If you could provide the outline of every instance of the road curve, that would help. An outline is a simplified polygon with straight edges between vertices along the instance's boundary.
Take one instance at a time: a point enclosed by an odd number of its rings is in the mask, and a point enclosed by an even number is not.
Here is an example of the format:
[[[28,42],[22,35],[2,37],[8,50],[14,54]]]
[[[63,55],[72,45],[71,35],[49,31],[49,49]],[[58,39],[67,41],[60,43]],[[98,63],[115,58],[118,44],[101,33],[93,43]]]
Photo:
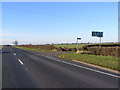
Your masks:
[[[47,56],[43,54],[37,53],[39,52],[34,52],[20,49],[12,47],[4,47],[2,50],[2,88],[117,88],[119,87],[118,83],[119,79],[119,77],[117,74],[111,73],[107,71],[99,70],[99,69],[84,65],[74,62],[66,60],[51,56]],[[86,68],[81,68],[84,67]],[[104,73],[99,73],[102,72]]]

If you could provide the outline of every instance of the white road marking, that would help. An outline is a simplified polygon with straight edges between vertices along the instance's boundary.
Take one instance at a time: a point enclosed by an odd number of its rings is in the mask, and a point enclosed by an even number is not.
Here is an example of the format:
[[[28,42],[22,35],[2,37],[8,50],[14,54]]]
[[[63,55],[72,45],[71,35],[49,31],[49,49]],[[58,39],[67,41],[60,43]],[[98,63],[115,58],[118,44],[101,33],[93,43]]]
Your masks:
[[[45,56],[47,58],[52,59],[54,59],[48,56]]]
[[[23,63],[19,58],[18,61],[19,61],[22,66],[23,64]]]
[[[16,55],[16,53],[13,54]]]
[[[85,69],[96,72],[110,76],[118,78],[120,78],[120,76],[115,75],[108,73],[97,70],[96,70],[82,66],[75,64],[74,64],[64,61],[53,58],[46,56],[44,57],[46,57],[54,60],[60,62],[74,66]]]

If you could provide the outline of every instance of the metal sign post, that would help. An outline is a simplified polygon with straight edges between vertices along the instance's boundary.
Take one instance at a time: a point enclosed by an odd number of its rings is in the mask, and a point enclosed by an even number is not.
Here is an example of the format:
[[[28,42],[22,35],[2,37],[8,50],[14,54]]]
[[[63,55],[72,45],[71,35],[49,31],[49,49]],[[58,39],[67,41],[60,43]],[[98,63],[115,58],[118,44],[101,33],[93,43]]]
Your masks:
[[[100,47],[101,45],[101,36],[100,38]]]

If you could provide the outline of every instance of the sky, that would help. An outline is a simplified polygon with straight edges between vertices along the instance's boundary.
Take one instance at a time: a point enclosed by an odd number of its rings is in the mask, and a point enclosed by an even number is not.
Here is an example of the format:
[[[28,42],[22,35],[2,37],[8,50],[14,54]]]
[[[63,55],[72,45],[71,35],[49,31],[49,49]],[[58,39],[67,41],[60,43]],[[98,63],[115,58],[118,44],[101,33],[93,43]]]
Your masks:
[[[97,37],[92,37],[91,34],[92,31],[102,31],[103,35],[102,42],[117,42],[118,40],[118,3],[116,2],[3,2],[2,5],[2,30],[0,30],[2,33],[2,43],[0,43],[1,44],[12,44],[14,40],[16,40],[21,44],[41,44],[62,43],[76,43],[76,38],[79,37],[82,39],[78,42],[80,43],[89,43],[87,42],[94,43],[99,43],[99,38]]]

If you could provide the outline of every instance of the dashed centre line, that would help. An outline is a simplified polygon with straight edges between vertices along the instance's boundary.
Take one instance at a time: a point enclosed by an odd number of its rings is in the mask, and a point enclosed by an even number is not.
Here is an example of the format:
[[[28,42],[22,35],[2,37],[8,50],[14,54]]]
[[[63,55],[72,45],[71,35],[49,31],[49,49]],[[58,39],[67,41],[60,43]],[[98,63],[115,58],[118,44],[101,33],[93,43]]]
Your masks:
[[[16,53],[13,54],[16,55]]]
[[[19,61],[22,66],[23,64],[23,63],[19,58],[18,61]]]
[[[50,59],[60,62],[74,66],[85,69],[99,73],[103,74],[114,77],[119,78],[120,78],[120,76],[119,76],[112,74],[101,71],[89,68],[75,64],[64,61],[59,60],[55,58],[52,58],[48,56],[46,56],[42,54],[41,56],[43,56]],[[23,63],[19,58],[18,61],[19,61],[22,66],[23,64]],[[13,54],[16,55],[16,53]],[[39,54],[38,54],[36,55],[41,55]]]

